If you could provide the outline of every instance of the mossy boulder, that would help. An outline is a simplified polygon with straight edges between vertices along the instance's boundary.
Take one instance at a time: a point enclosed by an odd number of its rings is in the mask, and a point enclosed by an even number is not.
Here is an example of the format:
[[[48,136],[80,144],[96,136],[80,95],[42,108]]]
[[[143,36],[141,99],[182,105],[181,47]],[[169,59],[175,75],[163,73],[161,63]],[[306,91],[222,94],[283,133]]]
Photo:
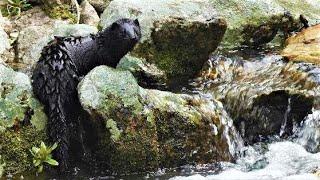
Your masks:
[[[271,55],[255,61],[240,61],[239,57],[232,59],[224,57],[214,56],[212,60],[213,62],[213,67],[210,72],[213,74],[207,76],[209,82],[202,82],[205,84],[204,91],[212,94],[223,103],[227,111],[234,120],[236,126],[248,143],[252,143],[263,140],[271,135],[278,135],[282,137],[286,137],[292,134],[295,127],[300,124],[309,113],[314,109],[318,109],[320,100],[319,77],[320,72],[318,67],[311,64],[301,63],[287,63],[283,61],[281,56]]]
[[[243,44],[250,45],[250,41],[255,36],[264,36],[274,30],[279,29],[279,34],[280,36],[288,30],[293,30],[297,31],[302,25],[299,21],[299,15],[302,14],[307,18],[310,24],[314,24],[320,20],[320,13],[319,15],[320,7],[319,2],[307,0],[292,0],[288,1],[284,0],[267,0],[269,1],[259,0],[255,1],[249,0],[228,0],[224,1],[218,0],[210,0],[216,11],[220,13],[226,20],[228,24],[228,28],[223,39],[222,44],[226,47],[233,48]],[[284,42],[285,38],[281,37],[272,41],[270,45],[278,45]],[[288,12],[290,12],[292,18],[288,18]]]
[[[165,167],[175,167],[191,163],[209,163],[223,160],[227,161],[232,160],[235,154],[234,150],[238,144],[230,144],[238,137],[232,124],[232,120],[229,118],[219,102],[209,98],[205,98],[197,95],[176,94],[164,91],[143,89],[137,83],[132,74],[128,71],[112,69],[106,66],[100,66],[91,71],[81,82],[78,87],[80,101],[85,109],[96,118],[99,123],[103,123],[103,130],[100,135],[99,156],[99,161],[105,161],[109,166],[112,171],[120,173],[151,171]]]
[[[199,71],[207,60],[209,56],[218,46],[223,36],[227,26],[225,20],[219,17],[211,4],[207,1],[194,1],[190,0],[176,1],[172,0],[158,1],[134,0],[113,0],[101,16],[101,26],[106,27],[116,20],[123,17],[132,18],[138,18],[142,31],[142,37],[141,41],[132,53],[133,56],[146,59],[149,62],[156,65],[156,67],[165,72],[169,81],[177,79],[184,80],[195,76]]]
[[[305,29],[301,32],[287,39],[286,44],[287,42],[286,48],[282,51],[281,55],[285,57],[287,60],[291,61],[306,62],[313,63],[319,65],[320,63],[320,25],[316,25],[309,28]]]
[[[41,140],[45,140],[45,127],[47,118],[43,110],[42,106],[33,96],[30,79],[23,73],[16,72],[2,64],[0,64],[0,123],[0,154],[2,158],[6,163],[5,172],[12,173],[16,173],[32,169],[32,158],[29,152],[29,149],[40,142]]]

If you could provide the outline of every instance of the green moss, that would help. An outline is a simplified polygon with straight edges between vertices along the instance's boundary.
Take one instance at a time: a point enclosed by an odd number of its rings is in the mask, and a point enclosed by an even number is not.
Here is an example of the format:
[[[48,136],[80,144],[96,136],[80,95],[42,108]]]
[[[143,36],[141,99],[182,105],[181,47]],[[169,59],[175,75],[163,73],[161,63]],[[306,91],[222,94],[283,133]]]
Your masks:
[[[214,51],[222,38],[227,26],[223,20],[216,22],[200,23],[202,22],[190,22],[180,19],[176,19],[172,18],[165,22],[161,22],[159,26],[155,23],[156,28],[151,31],[151,40],[140,43],[133,53],[135,56],[144,58],[148,61],[155,64],[160,69],[166,72],[167,77],[171,79],[180,78],[182,77],[187,78],[192,77],[198,73],[208,58],[210,53]],[[217,26],[221,26],[218,29]]]
[[[115,142],[119,140],[122,132],[122,130],[119,130],[117,126],[117,123],[111,119],[108,119],[106,122],[106,128],[109,130],[111,139]]]
[[[99,160],[106,163],[112,171],[119,173],[129,173],[136,172],[155,171],[159,166],[158,164],[159,160],[158,147],[156,135],[156,130],[154,122],[145,120],[149,117],[142,115],[132,115],[117,113],[124,110],[116,109],[118,110],[113,111],[114,116],[112,116],[113,119],[117,119],[117,121],[111,120],[106,121],[106,126],[109,130],[101,134],[103,141],[100,141],[100,144],[98,148],[98,152]]]
[[[54,5],[51,7],[44,7],[45,12],[47,13],[49,17],[56,19],[70,20],[72,23],[76,23],[77,19],[76,15],[70,11],[71,7],[70,6],[65,4],[60,4],[62,5]]]
[[[5,161],[3,160],[1,154],[0,157],[0,179],[2,177],[4,170],[4,169],[6,165]]]
[[[36,146],[42,141],[46,140],[45,132],[36,130],[36,128],[31,126],[21,127],[21,128],[17,130],[10,129],[0,133],[0,153],[3,159],[6,163],[6,167],[5,172],[14,174],[19,173],[30,170],[33,170],[32,156],[29,150],[34,146]]]
[[[251,26],[256,28],[263,24],[269,24],[273,26],[276,22],[270,22],[274,16],[283,16],[285,10],[289,12],[297,19],[300,14],[304,14],[311,23],[315,23],[316,20],[320,18],[319,13],[319,6],[312,6],[314,2],[303,0],[294,0],[290,1],[284,0],[260,1],[259,2],[247,0],[211,0],[212,3],[221,16],[227,19],[228,24],[228,28],[225,34],[224,38],[222,42],[223,47],[230,48],[239,47],[243,42],[247,42],[251,37],[250,32],[245,31],[246,27]],[[282,43],[283,37],[277,41],[271,42],[271,45],[277,45]],[[305,11],[306,8],[309,11]],[[244,35],[243,32],[247,32]]]

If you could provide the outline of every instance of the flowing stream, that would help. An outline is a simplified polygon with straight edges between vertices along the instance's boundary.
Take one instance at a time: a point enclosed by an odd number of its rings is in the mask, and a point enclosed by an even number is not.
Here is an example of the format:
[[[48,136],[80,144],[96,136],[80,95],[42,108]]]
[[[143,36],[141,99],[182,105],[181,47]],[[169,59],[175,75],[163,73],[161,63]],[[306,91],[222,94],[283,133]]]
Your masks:
[[[282,141],[278,137],[274,137],[268,142],[255,144],[252,146],[248,146],[242,149],[242,156],[234,163],[230,163],[224,162],[220,163],[221,169],[219,172],[205,173],[197,172],[197,168],[195,168],[194,175],[184,176],[177,176],[170,179],[175,180],[199,180],[203,179],[210,180],[257,180],[255,179],[264,180],[276,180],[280,179],[293,180],[306,180],[319,179],[319,177],[314,174],[320,166],[320,153],[311,153],[314,152],[318,152],[320,134],[319,130],[320,112],[315,110],[313,113],[307,116],[301,128],[297,129],[293,137],[289,140]]]

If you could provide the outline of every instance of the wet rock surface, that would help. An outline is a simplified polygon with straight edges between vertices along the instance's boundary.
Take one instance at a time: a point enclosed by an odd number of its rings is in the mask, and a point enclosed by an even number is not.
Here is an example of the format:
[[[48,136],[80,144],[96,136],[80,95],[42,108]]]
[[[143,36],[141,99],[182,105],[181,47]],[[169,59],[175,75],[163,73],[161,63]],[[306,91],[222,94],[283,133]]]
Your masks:
[[[177,94],[156,90],[149,90],[139,87],[131,73],[127,71],[117,70],[104,66],[100,66],[91,71],[82,81],[79,86],[79,94],[80,100],[84,108],[94,116],[99,118],[103,128],[99,147],[100,151],[101,161],[109,162],[112,170],[118,172],[152,171],[160,167],[174,167],[190,163],[199,162],[203,163],[212,162],[216,162],[220,160],[232,160],[235,156],[235,148],[242,144],[233,144],[233,139],[239,138],[229,118],[218,101],[196,95]],[[205,141],[199,141],[199,139],[205,139]]]

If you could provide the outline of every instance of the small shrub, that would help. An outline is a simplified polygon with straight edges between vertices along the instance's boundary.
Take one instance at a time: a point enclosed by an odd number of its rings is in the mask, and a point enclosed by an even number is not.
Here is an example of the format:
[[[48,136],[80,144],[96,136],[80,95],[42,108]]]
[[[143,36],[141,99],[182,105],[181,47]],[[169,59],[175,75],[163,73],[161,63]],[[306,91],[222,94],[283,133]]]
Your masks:
[[[28,9],[32,8],[31,4],[28,3],[28,0],[5,0],[6,2],[4,6],[0,8],[4,16],[20,16],[21,12],[24,11],[28,10]]]
[[[52,146],[51,147],[47,147],[44,143],[45,142],[41,142],[40,147],[32,147],[32,149],[30,151],[33,156],[33,165],[37,168],[38,168],[37,172],[40,173],[43,171],[44,163],[46,163],[53,166],[58,166],[59,164],[56,160],[52,159],[52,154],[51,154],[54,149],[56,149],[57,145],[57,143],[56,143]]]

